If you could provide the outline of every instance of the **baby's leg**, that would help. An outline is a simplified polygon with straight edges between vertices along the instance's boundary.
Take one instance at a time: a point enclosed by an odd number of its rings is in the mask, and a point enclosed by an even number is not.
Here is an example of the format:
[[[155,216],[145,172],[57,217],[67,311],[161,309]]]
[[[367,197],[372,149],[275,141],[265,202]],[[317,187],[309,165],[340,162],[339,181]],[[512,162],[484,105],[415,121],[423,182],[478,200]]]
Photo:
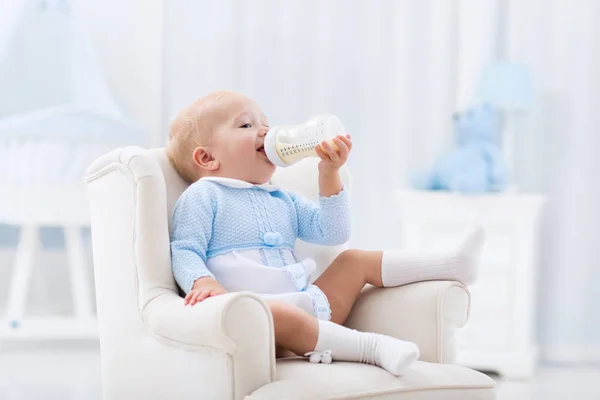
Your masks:
[[[328,321],[319,320],[299,308],[289,304],[275,301],[267,301],[273,316],[276,345],[290,350],[297,354],[305,354],[311,352],[320,352],[331,351],[331,356],[333,360],[367,363],[378,366],[395,375],[399,375],[402,371],[418,358],[419,352],[415,344],[379,334],[359,332]]]
[[[414,253],[399,251],[372,251],[348,250],[341,253],[321,276],[313,283],[324,292],[330,303],[332,314],[331,321],[342,324],[347,317],[358,295],[366,283],[379,287],[393,287],[415,282],[430,280],[457,280],[469,285],[475,278],[477,260],[483,244],[483,231],[480,226],[476,226],[468,232],[465,238],[455,250],[438,254]]]
[[[382,251],[365,251],[353,249],[342,252],[313,284],[321,289],[326,296],[331,309],[331,321],[339,324],[343,324],[347,317],[355,301],[363,287],[368,283],[377,286],[382,286],[381,277],[381,269]]]
[[[300,308],[280,301],[267,301],[273,317],[275,334],[276,345],[289,350],[300,355],[310,352],[314,350],[317,342],[319,330],[318,320]]]

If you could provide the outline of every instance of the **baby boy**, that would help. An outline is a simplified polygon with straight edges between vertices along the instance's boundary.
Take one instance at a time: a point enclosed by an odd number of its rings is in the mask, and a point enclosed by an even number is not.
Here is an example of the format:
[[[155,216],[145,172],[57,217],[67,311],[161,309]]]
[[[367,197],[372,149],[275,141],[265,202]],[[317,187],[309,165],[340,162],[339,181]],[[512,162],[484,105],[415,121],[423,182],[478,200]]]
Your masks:
[[[392,287],[425,280],[456,280],[468,284],[474,281],[477,261],[483,242],[483,230],[477,226],[470,230],[455,250],[440,254],[418,254],[395,251],[365,251],[353,249],[342,252],[316,281],[310,280],[317,267],[312,259],[299,260],[294,251],[296,239],[323,245],[337,245],[347,242],[350,236],[350,216],[347,193],[340,178],[339,170],[347,160],[353,148],[350,135],[339,136],[317,146],[316,150],[321,160],[319,164],[319,202],[314,203],[297,194],[268,184],[276,168],[264,154],[264,139],[269,127],[268,121],[258,104],[248,97],[233,92],[214,92],[196,101],[180,113],[171,124],[167,152],[170,161],[182,177],[191,184],[178,200],[174,210],[171,238],[172,267],[176,281],[186,294],[184,303],[191,306],[210,297],[233,291],[250,291],[264,297],[273,315],[276,346],[299,354],[331,352],[333,360],[369,363],[383,368],[397,376],[420,356],[416,344],[380,334],[361,332],[345,328],[343,324],[362,288],[367,284],[379,287]]]

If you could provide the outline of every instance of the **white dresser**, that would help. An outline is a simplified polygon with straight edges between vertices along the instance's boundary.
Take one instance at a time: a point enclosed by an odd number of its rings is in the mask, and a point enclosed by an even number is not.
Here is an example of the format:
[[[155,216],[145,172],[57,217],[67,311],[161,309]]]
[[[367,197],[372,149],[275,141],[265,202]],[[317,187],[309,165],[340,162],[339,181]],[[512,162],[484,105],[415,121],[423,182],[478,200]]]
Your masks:
[[[533,374],[537,358],[538,348],[535,338],[536,304],[537,286],[538,221],[544,200],[543,196],[509,193],[469,196],[444,192],[406,191],[397,191],[396,197],[401,220],[402,247],[411,250],[437,251],[452,248],[459,242],[465,230],[473,220],[479,220],[485,228],[486,238],[477,282],[471,286],[471,309],[468,324],[457,332],[458,363],[476,369],[496,372],[507,378],[524,378]]]

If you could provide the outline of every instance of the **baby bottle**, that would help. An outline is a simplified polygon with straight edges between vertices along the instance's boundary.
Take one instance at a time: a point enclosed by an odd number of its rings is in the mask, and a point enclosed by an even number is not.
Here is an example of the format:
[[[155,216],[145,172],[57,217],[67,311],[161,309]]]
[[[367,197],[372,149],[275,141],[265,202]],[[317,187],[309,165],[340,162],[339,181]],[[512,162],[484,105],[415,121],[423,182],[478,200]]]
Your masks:
[[[265,152],[270,161],[277,166],[286,167],[293,164],[306,157],[318,157],[314,147],[325,140],[332,140],[335,136],[346,134],[345,129],[340,119],[333,115],[320,115],[314,117],[302,124],[296,125],[288,125],[276,126],[270,129],[266,135],[264,144]]]

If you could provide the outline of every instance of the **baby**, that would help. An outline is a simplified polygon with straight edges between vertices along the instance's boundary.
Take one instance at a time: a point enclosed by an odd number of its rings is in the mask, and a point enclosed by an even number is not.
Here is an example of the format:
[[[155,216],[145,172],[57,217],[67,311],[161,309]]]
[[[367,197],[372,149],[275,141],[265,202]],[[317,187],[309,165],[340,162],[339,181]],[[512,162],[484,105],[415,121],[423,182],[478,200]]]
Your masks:
[[[366,284],[382,287],[392,287],[425,280],[457,280],[469,285],[475,277],[477,259],[483,243],[483,233],[480,227],[473,228],[455,250],[444,254],[413,254],[397,251],[375,251],[347,250],[341,253],[312,285],[310,279],[317,266],[311,259],[298,260],[293,250],[296,239],[324,245],[338,245],[348,241],[350,234],[348,195],[340,179],[339,170],[347,160],[352,148],[351,136],[347,135],[319,144],[316,149],[321,160],[318,166],[320,199],[317,205],[295,193],[267,184],[276,170],[263,151],[264,139],[269,127],[267,119],[256,102],[240,94],[229,92],[215,92],[200,99],[177,115],[170,128],[167,152],[171,163],[191,185],[179,198],[174,210],[171,238],[172,267],[176,281],[186,294],[184,303],[191,306],[210,297],[234,291],[250,291],[262,296],[267,302],[273,315],[276,346],[300,355],[311,353],[330,354],[333,360],[360,362],[376,365],[397,376],[420,356],[416,344],[380,334],[359,332],[343,326],[356,298]]]

